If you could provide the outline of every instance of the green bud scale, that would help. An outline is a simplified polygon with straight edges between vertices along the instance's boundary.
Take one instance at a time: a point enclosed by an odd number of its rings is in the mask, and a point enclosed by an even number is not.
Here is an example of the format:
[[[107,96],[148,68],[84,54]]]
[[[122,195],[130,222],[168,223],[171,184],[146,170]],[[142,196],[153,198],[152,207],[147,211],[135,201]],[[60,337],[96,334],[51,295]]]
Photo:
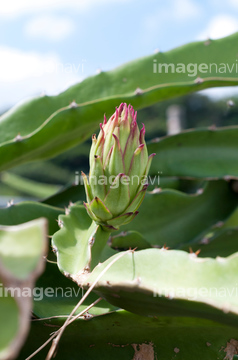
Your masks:
[[[121,225],[127,224],[138,214],[137,210],[144,198],[146,190],[148,186],[147,176],[151,162],[155,154],[148,155],[145,139],[145,126],[139,131],[136,119],[137,115],[132,106],[122,103],[108,121],[104,118],[103,124],[100,124],[100,131],[98,137],[92,135],[92,144],[90,152],[90,169],[89,178],[82,172],[88,202],[84,204],[90,217],[97,223],[110,231],[115,230]]]

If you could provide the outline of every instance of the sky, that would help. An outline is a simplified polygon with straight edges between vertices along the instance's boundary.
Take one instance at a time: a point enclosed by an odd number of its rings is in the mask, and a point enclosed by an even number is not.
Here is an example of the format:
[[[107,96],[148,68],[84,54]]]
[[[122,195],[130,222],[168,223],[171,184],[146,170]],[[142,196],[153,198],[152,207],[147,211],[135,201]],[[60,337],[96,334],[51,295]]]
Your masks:
[[[143,0],[8,0],[1,3],[0,12],[0,111],[6,109],[28,97],[46,94],[56,94],[64,90],[69,86],[101,70],[105,71],[110,70],[124,63],[143,56],[151,54],[157,50],[166,51],[189,42],[210,38],[214,39],[226,36],[238,30],[238,0]]]

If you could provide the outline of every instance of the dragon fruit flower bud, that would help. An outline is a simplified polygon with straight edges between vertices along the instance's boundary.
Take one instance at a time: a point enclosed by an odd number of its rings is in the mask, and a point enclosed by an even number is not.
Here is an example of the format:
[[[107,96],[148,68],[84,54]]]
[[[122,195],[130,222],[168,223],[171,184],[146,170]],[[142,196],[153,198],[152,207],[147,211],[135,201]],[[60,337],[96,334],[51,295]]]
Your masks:
[[[137,124],[137,115],[132,106],[122,103],[108,121],[104,115],[104,122],[100,124],[100,130],[98,137],[92,135],[92,144],[90,152],[90,169],[89,178],[82,172],[88,202],[84,204],[90,217],[97,223],[110,231],[116,229],[121,225],[127,224],[138,214],[137,210],[142,202],[148,185],[147,176],[152,160],[155,154],[148,155],[145,139],[145,125],[140,131]]]

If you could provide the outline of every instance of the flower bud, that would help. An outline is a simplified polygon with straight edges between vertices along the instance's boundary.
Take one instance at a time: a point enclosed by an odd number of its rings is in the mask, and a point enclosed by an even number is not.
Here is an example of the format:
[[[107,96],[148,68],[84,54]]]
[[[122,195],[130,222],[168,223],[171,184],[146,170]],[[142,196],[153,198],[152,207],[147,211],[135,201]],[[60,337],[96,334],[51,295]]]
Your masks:
[[[98,137],[92,135],[92,144],[90,152],[90,166],[89,181],[84,173],[82,173],[88,202],[84,204],[90,217],[97,223],[109,230],[117,229],[121,225],[127,224],[138,214],[137,210],[144,198],[146,190],[148,186],[147,177],[151,162],[155,154],[148,156],[145,140],[145,125],[139,130],[136,119],[137,115],[132,106],[122,103],[108,121],[104,118],[103,124],[100,124],[100,131]]]

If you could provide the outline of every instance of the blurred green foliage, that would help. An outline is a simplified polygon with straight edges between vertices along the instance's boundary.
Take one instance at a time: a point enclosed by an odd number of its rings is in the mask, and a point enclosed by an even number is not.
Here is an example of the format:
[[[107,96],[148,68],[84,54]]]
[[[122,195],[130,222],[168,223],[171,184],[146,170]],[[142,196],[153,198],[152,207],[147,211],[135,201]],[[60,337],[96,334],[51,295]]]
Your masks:
[[[196,128],[214,126],[218,127],[234,125],[238,124],[238,97],[218,99],[213,99],[204,95],[195,93],[161,102],[149,107],[142,109],[138,111],[138,124],[145,123],[146,127],[146,139],[147,141],[157,137],[162,137],[167,134],[166,119],[166,112],[170,105],[179,105],[183,109],[184,117],[184,129]],[[34,162],[21,165],[11,170],[12,173],[41,183],[55,184],[64,186],[73,182],[75,178],[75,172],[83,171],[88,173],[88,155],[91,144],[91,139],[88,139],[87,141],[65,152],[50,160]],[[9,185],[0,182],[0,195],[15,196],[27,196],[27,194]],[[228,100],[233,100],[234,106],[228,106]]]

